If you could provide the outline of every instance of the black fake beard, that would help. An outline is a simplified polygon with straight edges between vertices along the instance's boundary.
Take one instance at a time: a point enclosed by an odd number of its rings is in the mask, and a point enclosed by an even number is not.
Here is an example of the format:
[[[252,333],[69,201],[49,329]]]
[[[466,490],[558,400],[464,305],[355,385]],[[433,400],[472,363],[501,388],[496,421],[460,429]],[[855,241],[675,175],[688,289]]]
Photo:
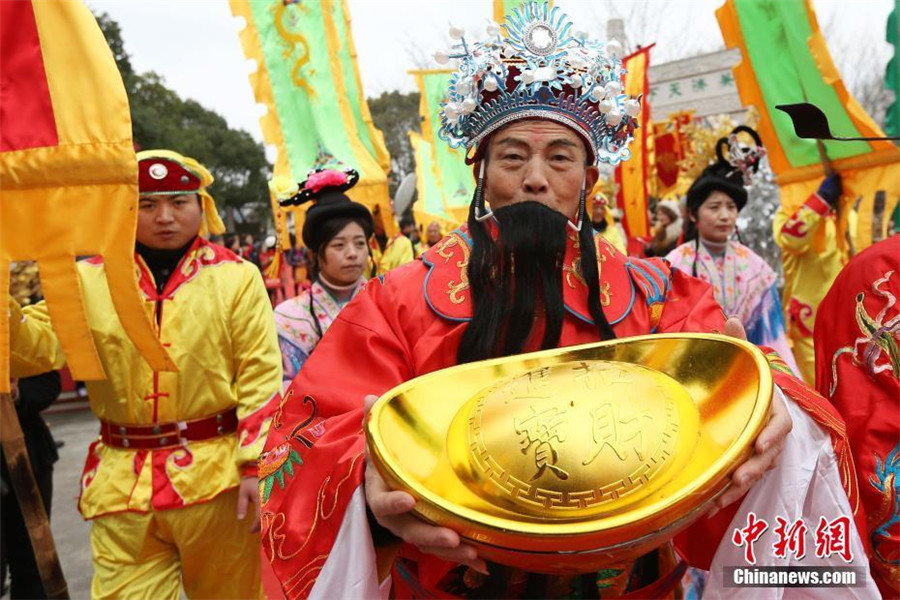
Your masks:
[[[592,222],[592,225],[595,231],[601,233],[605,232],[608,226],[608,222],[604,219],[599,220],[601,221],[596,222]]]
[[[469,280],[473,296],[473,316],[463,336],[457,357],[460,363],[521,353],[536,326],[544,328],[541,349],[557,347],[561,334],[565,308],[562,293],[562,269],[567,246],[567,217],[538,202],[525,202],[507,206],[494,211],[499,230],[499,238],[493,242],[481,222],[472,230],[473,246],[468,268]],[[543,319],[535,319],[538,309],[543,311]]]

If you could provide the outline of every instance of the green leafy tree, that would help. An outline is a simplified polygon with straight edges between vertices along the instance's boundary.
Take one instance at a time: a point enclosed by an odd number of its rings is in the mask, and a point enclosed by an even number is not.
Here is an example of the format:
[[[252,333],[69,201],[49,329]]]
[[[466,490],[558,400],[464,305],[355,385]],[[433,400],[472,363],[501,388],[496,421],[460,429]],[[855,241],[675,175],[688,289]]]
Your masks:
[[[240,229],[256,230],[268,224],[271,216],[267,183],[272,168],[266,159],[264,147],[244,131],[230,128],[223,117],[192,99],[183,99],[175,92],[167,87],[162,77],[153,72],[135,73],[125,48],[118,23],[104,13],[97,18],[122,75],[131,107],[134,142],[139,149],[167,148],[194,157],[208,167],[215,177],[215,182],[210,190],[224,216],[229,230],[237,229],[235,211],[246,217],[251,222]]]

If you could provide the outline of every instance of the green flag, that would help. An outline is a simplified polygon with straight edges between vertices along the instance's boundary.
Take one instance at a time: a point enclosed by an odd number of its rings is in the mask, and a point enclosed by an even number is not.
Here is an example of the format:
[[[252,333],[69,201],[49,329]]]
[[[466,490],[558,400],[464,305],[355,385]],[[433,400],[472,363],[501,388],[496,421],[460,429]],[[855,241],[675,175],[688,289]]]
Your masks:
[[[894,102],[888,109],[885,122],[885,133],[890,136],[900,136],[900,40],[900,13],[900,0],[895,0],[895,6],[888,18],[886,39],[893,47],[894,53],[887,65],[885,78],[886,88],[894,92]]]
[[[501,24],[504,22],[506,15],[511,14],[516,7],[521,9],[522,5],[532,2],[534,0],[493,0],[493,19],[496,23]],[[551,9],[553,4],[552,0],[550,0],[549,3]]]
[[[267,106],[269,112],[260,120],[265,141],[278,150],[274,174],[288,176],[295,181],[305,180],[309,170],[319,167],[354,168],[360,173],[360,181],[347,195],[386,216],[391,214],[386,175],[390,166],[390,159],[381,134],[374,127],[362,91],[350,25],[350,17],[345,0],[318,0],[314,2],[286,2],[282,0],[229,0],[233,14],[244,18],[248,25],[240,34],[245,55],[257,62],[257,72],[251,75],[251,83],[257,101]],[[393,230],[392,219],[385,219],[386,230]]]
[[[446,100],[451,72],[447,70],[422,70],[410,72],[414,75],[420,94],[420,117],[422,124],[422,144],[418,144],[422,153],[417,153],[417,162],[426,149],[430,152],[430,157],[421,157],[428,162],[428,169],[421,169],[422,173],[416,177],[420,199],[424,195],[428,202],[419,210],[424,210],[433,216],[459,224],[466,219],[475,184],[471,166],[465,165],[465,152],[461,149],[453,149],[437,135],[440,128],[439,114],[441,101]],[[435,184],[435,190],[431,195],[423,186]],[[434,181],[423,181],[428,178]]]
[[[751,0],[728,0],[715,12],[727,46],[740,49],[743,58],[732,71],[744,106],[753,105],[760,113],[759,131],[767,152],[767,157],[779,183],[782,206],[792,213],[816,190],[827,169],[841,174],[844,192],[839,224],[839,244],[843,244],[848,233],[855,247],[859,251],[885,235],[887,219],[900,195],[900,149],[888,141],[820,142],[796,137],[790,116],[776,109],[776,105],[809,102],[815,104],[827,115],[832,131],[837,135],[849,137],[879,137],[885,135],[875,122],[849,93],[834,63],[816,18],[811,1]],[[849,222],[851,210],[855,215],[855,222]]]
[[[444,232],[459,224],[444,210],[443,195],[439,186],[433,157],[434,151],[433,144],[424,139],[422,135],[414,131],[409,131],[409,137],[414,153],[416,169],[416,188],[417,199],[413,209],[417,220],[421,224],[426,225],[432,221],[439,221]]]

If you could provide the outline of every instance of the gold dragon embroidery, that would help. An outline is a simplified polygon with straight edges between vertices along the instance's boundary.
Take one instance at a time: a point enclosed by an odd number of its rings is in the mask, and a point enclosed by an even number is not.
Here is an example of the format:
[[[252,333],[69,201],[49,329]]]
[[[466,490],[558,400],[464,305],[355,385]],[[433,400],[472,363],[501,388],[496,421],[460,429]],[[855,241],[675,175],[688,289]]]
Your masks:
[[[602,280],[602,264],[607,261],[607,256],[602,250],[601,245],[600,236],[595,236],[596,251],[598,267],[598,276],[601,282],[600,289],[602,306],[609,306],[612,294],[610,283]],[[586,287],[587,284],[581,273],[581,258],[580,254],[573,259],[572,264],[564,264],[563,269],[566,284],[572,289],[576,288],[573,278]],[[573,246],[576,250],[580,248],[580,244],[577,237],[569,236],[573,242]]]
[[[291,70],[291,77],[294,84],[307,92],[310,97],[315,97],[315,92],[301,73],[301,69],[310,61],[310,45],[303,34],[289,30],[289,26],[296,27],[302,17],[296,13],[301,12],[309,12],[308,8],[301,5],[294,6],[295,10],[291,10],[285,2],[275,2],[270,10],[274,10],[274,24],[276,29],[283,41],[284,48],[283,55],[284,59],[290,59],[295,50],[299,50],[300,54]],[[283,20],[287,14],[288,24]]]
[[[468,245],[462,242],[458,235],[451,235],[436,251],[439,256],[445,259],[445,264],[454,256],[450,250],[454,246],[459,246],[463,254],[463,259],[456,263],[456,266],[460,268],[460,279],[458,283],[451,280],[448,284],[447,291],[450,301],[454,304],[461,304],[465,299],[459,295],[469,288],[469,282],[467,268],[469,260],[470,252]]]

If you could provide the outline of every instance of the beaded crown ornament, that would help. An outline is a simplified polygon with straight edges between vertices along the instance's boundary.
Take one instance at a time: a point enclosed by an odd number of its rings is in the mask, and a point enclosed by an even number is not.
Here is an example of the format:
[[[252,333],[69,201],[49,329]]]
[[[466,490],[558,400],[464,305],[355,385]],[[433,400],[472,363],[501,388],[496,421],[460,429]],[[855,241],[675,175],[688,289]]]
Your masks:
[[[636,99],[623,94],[622,78],[625,72],[620,57],[623,46],[613,39],[604,46],[597,41],[589,39],[586,31],[576,30],[567,15],[545,3],[531,2],[513,10],[503,25],[507,35],[503,38],[499,25],[492,22],[487,27],[487,40],[469,43],[462,28],[450,27],[450,36],[455,41],[450,51],[439,51],[434,55],[438,63],[445,64],[455,60],[457,70],[451,77],[447,99],[441,104],[439,136],[453,148],[464,147],[469,151],[493,132],[512,121],[529,118],[554,120],[570,127],[585,140],[593,162],[604,162],[614,165],[630,158],[629,144],[638,125],[637,116],[641,109],[641,97]]]
[[[739,125],[733,129],[727,138],[720,138],[717,142],[716,151],[719,161],[728,164],[741,173],[744,186],[752,185],[754,176],[758,171],[762,160],[767,154],[758,133],[750,127],[743,125]],[[743,145],[738,138],[738,134],[743,132],[748,134],[754,141],[754,146]],[[727,156],[723,154],[723,146],[727,146]]]

